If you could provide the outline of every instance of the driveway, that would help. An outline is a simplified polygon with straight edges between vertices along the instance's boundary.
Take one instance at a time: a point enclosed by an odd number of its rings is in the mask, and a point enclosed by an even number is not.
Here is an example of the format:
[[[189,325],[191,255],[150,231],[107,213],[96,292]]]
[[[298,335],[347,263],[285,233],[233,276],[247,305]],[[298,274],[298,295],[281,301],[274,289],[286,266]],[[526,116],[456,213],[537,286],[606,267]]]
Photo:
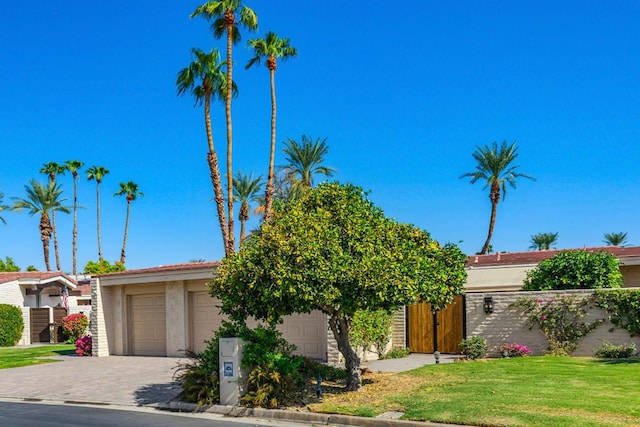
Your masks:
[[[143,357],[119,356],[99,357],[56,356],[51,358],[60,362],[0,370],[0,398],[37,399],[71,402],[97,403],[141,406],[169,402],[179,394],[180,388],[173,381],[174,369],[182,359],[162,357]]]

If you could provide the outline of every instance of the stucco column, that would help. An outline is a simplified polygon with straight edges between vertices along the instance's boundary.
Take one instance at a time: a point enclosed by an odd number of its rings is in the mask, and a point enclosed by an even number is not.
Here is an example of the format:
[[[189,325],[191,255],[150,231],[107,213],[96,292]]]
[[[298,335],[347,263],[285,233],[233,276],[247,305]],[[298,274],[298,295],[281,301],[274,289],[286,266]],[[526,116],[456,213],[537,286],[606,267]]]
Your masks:
[[[184,356],[184,350],[188,347],[187,340],[187,321],[186,312],[187,312],[184,281],[176,281],[172,282],[167,282],[166,287],[165,299],[166,317],[166,336],[167,356],[178,357]]]
[[[92,337],[92,356],[97,357],[109,356],[108,339],[107,335],[105,314],[104,307],[104,303],[102,297],[102,291],[99,278],[91,278],[91,296],[92,308],[90,318],[90,329]]]

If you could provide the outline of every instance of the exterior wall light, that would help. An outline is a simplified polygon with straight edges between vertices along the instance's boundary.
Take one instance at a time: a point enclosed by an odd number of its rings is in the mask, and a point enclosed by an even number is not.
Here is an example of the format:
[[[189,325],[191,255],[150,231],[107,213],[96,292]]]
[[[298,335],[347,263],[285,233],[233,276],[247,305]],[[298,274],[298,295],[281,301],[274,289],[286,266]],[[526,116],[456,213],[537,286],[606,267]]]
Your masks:
[[[487,314],[489,314],[493,313],[493,301],[492,296],[485,296],[484,299],[484,312]]]

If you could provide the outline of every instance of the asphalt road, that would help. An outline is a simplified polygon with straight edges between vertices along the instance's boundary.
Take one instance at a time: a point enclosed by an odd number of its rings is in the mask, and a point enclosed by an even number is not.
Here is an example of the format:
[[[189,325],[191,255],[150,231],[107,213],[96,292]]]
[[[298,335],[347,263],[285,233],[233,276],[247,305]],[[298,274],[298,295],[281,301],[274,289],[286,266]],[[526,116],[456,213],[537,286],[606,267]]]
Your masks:
[[[270,421],[245,418],[231,418],[215,414],[200,413],[196,414],[160,412],[150,408],[134,409],[130,408],[107,406],[103,407],[80,405],[41,403],[29,403],[0,401],[0,426],[5,427],[52,427],[69,426],[114,427],[119,426],[162,427],[168,426],[193,427],[244,427],[248,426],[263,427],[283,426],[292,427],[309,426],[309,424]]]

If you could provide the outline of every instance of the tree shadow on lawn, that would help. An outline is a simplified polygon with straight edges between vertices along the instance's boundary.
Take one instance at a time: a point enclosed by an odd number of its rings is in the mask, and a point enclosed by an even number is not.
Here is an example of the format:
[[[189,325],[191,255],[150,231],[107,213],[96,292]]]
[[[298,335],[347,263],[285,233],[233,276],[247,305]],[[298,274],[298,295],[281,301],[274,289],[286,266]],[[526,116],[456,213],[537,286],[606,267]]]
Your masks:
[[[640,358],[638,357],[634,357],[630,358],[608,359],[597,359],[593,361],[593,363],[606,364],[610,365],[625,364],[636,364],[640,363]]]

